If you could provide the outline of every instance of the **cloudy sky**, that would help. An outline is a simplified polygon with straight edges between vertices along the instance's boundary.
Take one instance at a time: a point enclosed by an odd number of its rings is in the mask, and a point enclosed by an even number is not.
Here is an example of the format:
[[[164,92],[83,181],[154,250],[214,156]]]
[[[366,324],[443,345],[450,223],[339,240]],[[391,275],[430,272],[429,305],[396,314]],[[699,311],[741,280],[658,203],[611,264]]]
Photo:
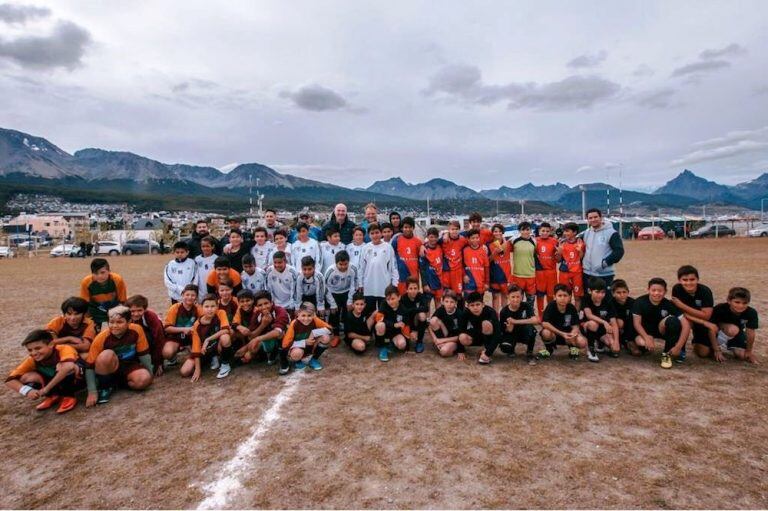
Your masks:
[[[480,2],[248,1],[29,1],[0,4],[0,126],[43,136],[70,152],[86,147],[131,151],[162,161],[223,167],[236,162],[260,162],[285,172],[349,186],[367,186],[376,180],[399,175],[413,183],[440,176],[477,189],[533,183],[610,181],[618,185],[620,167],[625,187],[643,188],[661,184],[686,167],[705,177],[729,184],[747,180],[768,169],[768,1],[753,1]]]

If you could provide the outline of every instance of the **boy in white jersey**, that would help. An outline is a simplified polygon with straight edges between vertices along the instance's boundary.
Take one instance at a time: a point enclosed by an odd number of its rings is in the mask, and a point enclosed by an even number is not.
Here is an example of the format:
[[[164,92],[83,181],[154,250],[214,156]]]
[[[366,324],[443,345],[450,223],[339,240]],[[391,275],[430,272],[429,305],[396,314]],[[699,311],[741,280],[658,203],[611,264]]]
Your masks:
[[[271,250],[269,253],[268,261],[272,262],[272,255],[279,250],[285,253],[287,265],[292,265],[291,256],[292,245],[288,242],[289,236],[288,231],[282,228],[274,231],[273,238],[273,242]]]
[[[367,228],[371,241],[364,247],[358,271],[358,288],[362,288],[366,301],[366,316],[377,310],[385,301],[385,291],[389,285],[397,286],[399,280],[394,250],[390,244],[383,241],[382,236],[382,231],[378,224],[373,223]]]
[[[329,268],[335,264],[335,258],[336,254],[345,249],[345,245],[341,241],[341,236],[338,230],[334,227],[328,228],[326,233],[327,241],[323,241],[320,245],[322,264],[320,267],[320,272],[324,275],[328,268]]]
[[[315,240],[309,237],[309,226],[305,223],[299,223],[297,227],[297,239],[292,243],[291,252],[292,265],[297,271],[301,272],[302,259],[307,256],[311,256],[317,265],[322,265],[322,256],[320,250],[319,243]]]
[[[248,254],[242,257],[243,270],[241,274],[242,284],[243,289],[249,290],[252,293],[266,289],[266,272],[257,266],[253,255]]]
[[[197,267],[196,262],[188,258],[189,251],[189,247],[187,243],[183,241],[179,241],[174,244],[173,249],[175,258],[167,263],[164,273],[164,282],[173,305],[181,300],[181,293],[188,284],[197,284]]]
[[[333,327],[335,336],[339,336],[346,317],[347,309],[351,308],[352,304],[352,297],[356,290],[357,282],[357,269],[350,264],[350,258],[348,252],[343,250],[339,252],[335,255],[335,264],[326,270],[324,277],[327,291],[331,296],[333,300],[330,304],[330,315],[329,322]]]
[[[299,273],[293,266],[287,266],[284,252],[277,252],[273,254],[273,265],[266,271],[267,290],[272,295],[273,303],[285,309],[291,317],[296,309],[297,303],[296,290],[299,277]]]
[[[360,259],[363,248],[366,243],[365,241],[366,233],[364,228],[360,226],[356,226],[353,230],[353,238],[352,243],[347,245],[345,249],[349,256],[349,264],[359,270]]]
[[[297,303],[309,302],[315,306],[317,315],[322,318],[325,313],[326,291],[323,275],[317,270],[315,262],[311,256],[305,256],[302,260],[302,269],[297,282],[296,295]]]
[[[274,246],[272,242],[268,241],[267,229],[262,226],[257,226],[254,230],[254,243],[250,250],[251,255],[253,256],[256,266],[265,271],[269,266],[271,262],[270,256],[274,251]]]
[[[206,236],[200,241],[200,246],[202,254],[195,257],[195,261],[197,268],[197,283],[198,289],[206,290],[206,282],[210,273],[214,270],[214,263],[217,256],[215,253],[216,241],[212,236]],[[203,291],[198,298],[200,302],[205,294]]]

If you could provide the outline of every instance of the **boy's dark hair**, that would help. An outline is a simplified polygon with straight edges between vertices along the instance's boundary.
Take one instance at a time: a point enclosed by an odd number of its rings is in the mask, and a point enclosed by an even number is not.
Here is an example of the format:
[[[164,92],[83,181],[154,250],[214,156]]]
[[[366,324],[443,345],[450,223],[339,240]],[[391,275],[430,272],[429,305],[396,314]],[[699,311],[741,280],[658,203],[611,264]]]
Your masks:
[[[550,223],[545,221],[539,224],[539,228],[547,228],[551,229],[552,227]]]
[[[505,232],[505,228],[503,224],[499,223],[495,223],[497,224],[493,224],[490,231],[499,230],[503,233]]]
[[[469,215],[468,220],[470,223],[473,222],[482,222],[482,217],[480,213],[478,212],[474,212]]]
[[[365,229],[361,226],[358,225],[353,228],[353,233],[357,231],[359,231],[365,234]]]
[[[480,236],[480,231],[477,229],[470,229],[467,233],[467,238],[469,238],[473,236]]]
[[[263,226],[256,226],[253,231],[255,236],[255,233],[260,232],[264,233],[266,237],[268,234],[268,233],[267,229]]]
[[[218,256],[214,261],[214,268],[231,268],[231,265],[229,259],[225,256]]]
[[[470,293],[469,293],[466,298],[466,303],[468,304],[480,302],[482,303],[484,298],[482,293],[475,291]]]
[[[242,258],[242,264],[245,265],[255,265],[255,259],[252,254],[245,254]]]
[[[87,301],[82,298],[73,296],[66,299],[61,305],[61,310],[64,315],[70,310],[74,311],[75,313],[82,314],[86,313],[89,305]]]
[[[521,288],[516,284],[510,284],[508,288],[508,294],[513,294],[511,293],[520,292],[522,295],[522,288]]]
[[[201,245],[204,241],[213,247],[215,247],[217,242],[215,238],[209,235],[204,237],[201,240]]]
[[[751,295],[750,291],[746,288],[742,287],[734,287],[729,290],[727,297],[728,301],[736,299],[745,301],[747,303],[751,302]]]
[[[579,225],[574,222],[568,222],[563,225],[563,230],[569,230],[573,232],[578,233],[579,231]]]
[[[558,291],[563,291],[567,293],[569,295],[571,295],[571,290],[567,285],[563,284],[556,284],[553,289],[553,294],[557,294]]]
[[[394,228],[392,224],[388,222],[385,222],[381,224],[381,230],[387,229],[394,230]]]
[[[433,235],[439,237],[440,235],[440,231],[435,227],[431,227],[426,231],[427,236]]]
[[[233,229],[231,229],[229,234],[237,234],[242,237],[243,237],[243,233],[242,233],[241,229],[237,228]]]
[[[284,260],[286,259],[286,255],[284,251],[276,251],[273,255],[273,261],[278,260]]]
[[[309,231],[309,226],[307,223],[303,222],[299,222],[296,226],[296,231],[298,232],[302,230],[306,230]]]
[[[461,224],[459,221],[455,220],[452,220],[448,222],[448,226],[450,227],[452,226],[461,229]]]
[[[276,215],[277,215],[277,212],[273,209],[267,209],[266,208],[265,213],[269,213],[270,212]]]
[[[237,293],[237,300],[240,301],[244,299],[254,301],[254,294],[248,289],[243,289]]]
[[[264,299],[269,300],[267,301],[272,302],[272,296],[270,292],[266,290],[261,290],[253,294],[254,300],[254,302],[258,302],[259,300]]]
[[[443,295],[443,299],[448,298],[449,298],[457,302],[459,301],[459,297],[457,293],[451,289],[448,289],[444,291]]]
[[[518,226],[518,231],[521,231],[526,229],[530,230],[531,228],[531,223],[527,221],[522,221],[524,222],[520,222]]]
[[[357,300],[361,300],[365,301],[365,296],[363,292],[357,291],[353,294],[352,298],[352,302],[359,301]]]
[[[228,277],[221,280],[221,281],[217,283],[216,287],[223,286],[228,287],[232,290],[234,288],[234,284],[232,280]]]
[[[589,280],[588,285],[589,290],[594,291],[606,291],[607,287],[605,280],[599,277],[594,277]]]
[[[335,262],[337,263],[347,261],[351,260],[350,259],[348,252],[346,250],[342,250],[335,254]]]
[[[369,235],[372,231],[376,230],[380,231],[381,229],[380,225],[379,224],[374,222],[369,224],[367,230]]]
[[[148,300],[145,296],[141,295],[133,295],[126,300],[125,305],[129,307],[139,307],[147,310],[149,304]]]
[[[628,285],[625,280],[621,279],[615,279],[611,285],[611,289],[614,293],[617,289],[624,289],[628,291],[629,291],[629,289]]]
[[[103,268],[110,270],[109,262],[103,258],[94,258],[90,264],[91,273],[95,274],[97,272]]]
[[[401,224],[402,222],[402,218],[399,212],[395,211],[393,211],[389,213],[389,217],[390,221],[392,220],[393,216],[398,216],[396,217],[401,218]]]
[[[281,229],[277,229],[273,234],[273,238],[278,235],[282,235],[283,237],[288,238],[288,232],[286,229],[282,228]]]
[[[311,256],[306,256],[301,259],[301,263],[302,267],[315,267],[316,264],[314,258]]]
[[[200,303],[202,304],[206,302],[207,301],[213,301],[217,303],[218,303],[218,299],[217,295],[210,293],[204,296]]]
[[[185,251],[189,252],[190,248],[187,242],[183,241],[178,241],[174,243],[173,248],[174,251],[178,249],[187,250]]]
[[[403,218],[401,222],[401,226],[410,225],[411,227],[415,227],[415,220],[413,217],[407,216]]]
[[[339,230],[335,227],[332,226],[328,228],[326,232],[326,239],[330,239],[332,235],[337,234],[339,234]]]
[[[186,293],[188,291],[192,291],[196,293],[194,294],[199,294],[199,288],[197,285],[193,284],[187,284],[183,289],[182,294]]]
[[[600,209],[596,208],[589,208],[585,213],[585,217],[589,215],[591,213],[597,213],[598,215],[598,216],[602,217],[602,213]]]
[[[388,297],[394,294],[395,295],[400,296],[399,294],[398,287],[393,285],[390,285],[386,287],[385,292],[385,297]]]
[[[679,279],[687,275],[694,275],[698,280],[699,276],[698,270],[694,266],[690,265],[682,265],[677,271],[677,278]]]
[[[651,278],[648,282],[648,288],[649,288],[653,285],[661,285],[666,291],[667,287],[667,283],[664,279],[659,277],[654,277],[656,278]]]
[[[46,344],[50,344],[53,340],[53,334],[47,330],[41,329],[35,329],[28,333],[22,342],[21,345],[25,347],[29,344],[36,342],[43,342]]]
[[[405,281],[406,285],[406,289],[410,284],[416,284],[418,287],[419,283],[419,277],[415,276],[408,276]]]

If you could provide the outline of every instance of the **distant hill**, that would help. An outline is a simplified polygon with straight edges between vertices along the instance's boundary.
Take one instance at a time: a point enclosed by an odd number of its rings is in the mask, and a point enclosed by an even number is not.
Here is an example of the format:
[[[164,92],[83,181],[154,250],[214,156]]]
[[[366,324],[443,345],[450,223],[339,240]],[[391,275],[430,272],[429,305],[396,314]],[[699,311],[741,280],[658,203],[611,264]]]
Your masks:
[[[738,199],[732,192],[728,186],[719,184],[705,179],[696,175],[691,171],[686,169],[677,176],[655,191],[654,194],[661,195],[678,195],[711,202],[717,202],[715,201],[738,203]]]
[[[390,195],[404,197],[419,200],[434,200],[457,199],[470,199],[483,198],[479,193],[469,188],[444,179],[436,178],[420,184],[413,184],[407,183],[398,177],[375,182],[367,188],[368,191]]]
[[[557,183],[553,185],[534,185],[530,182],[516,188],[512,188],[505,186],[495,189],[481,190],[480,194],[492,200],[538,200],[553,203],[557,201],[566,193],[570,191],[570,187],[562,183]]]

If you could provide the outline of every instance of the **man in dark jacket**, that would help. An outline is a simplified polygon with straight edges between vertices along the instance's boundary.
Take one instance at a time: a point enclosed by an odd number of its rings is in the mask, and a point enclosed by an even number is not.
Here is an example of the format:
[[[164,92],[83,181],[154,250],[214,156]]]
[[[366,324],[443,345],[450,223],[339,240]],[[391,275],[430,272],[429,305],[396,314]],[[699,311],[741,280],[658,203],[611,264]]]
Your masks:
[[[332,227],[337,229],[341,236],[341,242],[345,244],[351,243],[353,238],[353,231],[355,227],[355,223],[350,220],[347,215],[347,208],[345,204],[340,203],[336,205],[329,221],[324,224],[322,228],[322,241],[325,241],[327,237],[326,234],[328,230]]]
[[[195,225],[195,231],[190,238],[185,240],[189,246],[189,258],[193,259],[198,255],[202,254],[200,243],[203,238],[210,235],[210,233],[207,221],[203,220],[198,220]],[[221,243],[217,240],[213,251],[219,256],[221,253]]]

